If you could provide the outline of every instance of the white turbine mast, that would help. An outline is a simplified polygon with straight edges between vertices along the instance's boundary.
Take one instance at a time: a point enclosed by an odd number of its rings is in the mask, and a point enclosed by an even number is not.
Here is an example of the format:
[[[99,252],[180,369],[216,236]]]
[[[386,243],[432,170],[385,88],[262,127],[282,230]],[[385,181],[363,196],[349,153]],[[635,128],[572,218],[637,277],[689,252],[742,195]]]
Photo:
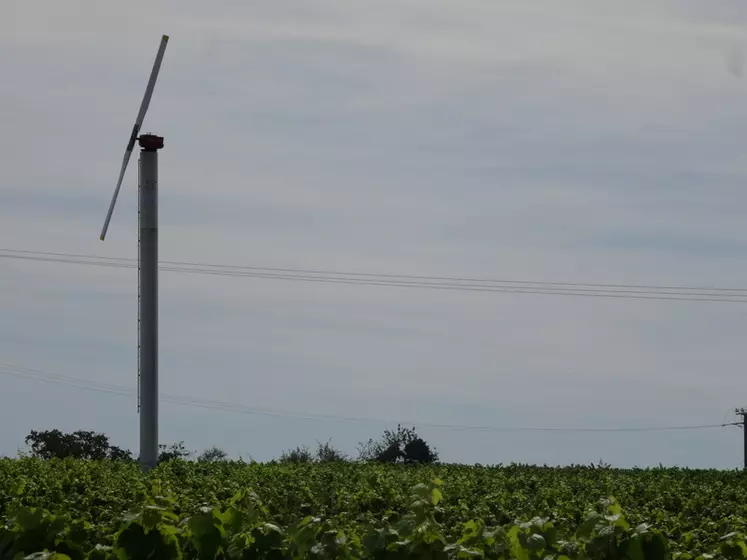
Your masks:
[[[136,140],[141,148],[139,163],[138,214],[139,227],[138,250],[138,358],[138,388],[140,428],[139,461],[144,471],[156,467],[158,454],[158,150],[163,148],[163,137],[151,134],[139,135],[154,89],[169,37],[163,35],[132,132],[128,141],[118,179],[100,236],[101,241],[105,239],[115,205]]]

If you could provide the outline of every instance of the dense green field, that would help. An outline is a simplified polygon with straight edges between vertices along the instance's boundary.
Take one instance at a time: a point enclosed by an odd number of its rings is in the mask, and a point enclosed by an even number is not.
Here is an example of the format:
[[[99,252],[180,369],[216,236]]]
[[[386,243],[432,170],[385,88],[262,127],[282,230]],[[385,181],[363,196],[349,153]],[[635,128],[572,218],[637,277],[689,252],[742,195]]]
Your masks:
[[[268,465],[237,463],[201,463],[172,461],[143,477],[134,463],[12,459],[0,460],[0,558],[22,558],[38,551],[56,551],[72,558],[342,558],[647,558],[746,557],[747,479],[741,472],[693,471],[666,469],[625,471],[588,467],[555,469],[515,466],[496,468],[453,466],[412,467],[353,464]]]

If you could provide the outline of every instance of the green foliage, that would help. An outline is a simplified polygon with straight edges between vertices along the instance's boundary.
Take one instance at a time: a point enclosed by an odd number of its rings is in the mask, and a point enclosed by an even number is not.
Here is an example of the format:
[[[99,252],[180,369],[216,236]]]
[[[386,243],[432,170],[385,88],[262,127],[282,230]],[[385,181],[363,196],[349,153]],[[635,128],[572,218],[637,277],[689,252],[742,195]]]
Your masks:
[[[168,446],[164,444],[159,444],[158,463],[162,463],[176,459],[187,459],[193,454],[185,448],[183,441],[179,441]]]
[[[90,431],[78,431],[67,434],[56,429],[43,431],[32,431],[25,439],[26,444],[30,446],[31,456],[45,460],[71,458],[75,459],[98,460],[109,459],[117,461],[134,461],[131,451],[110,445],[107,435]],[[164,462],[176,459],[188,459],[192,454],[185,447],[182,441],[170,445],[160,444],[159,448],[158,463]],[[208,462],[224,460],[227,454],[215,446],[205,451],[197,460]]]
[[[283,452],[279,460],[282,463],[311,463],[315,462],[328,463],[343,462],[348,460],[347,455],[333,446],[329,440],[323,444],[318,442],[318,446],[315,453],[310,450],[307,446],[299,446],[293,449]]]
[[[307,446],[299,446],[294,449],[288,450],[283,452],[279,460],[282,463],[292,463],[296,464],[303,463],[310,463],[314,462],[314,456],[311,451]]]
[[[432,559],[609,560],[715,560],[747,558],[747,480],[742,472],[695,471],[674,469],[630,470],[591,467],[547,468],[514,466],[484,468],[447,465],[408,466],[339,462],[256,464],[226,461],[166,462],[144,475],[134,463],[107,460],[95,461],[25,459],[0,459],[0,560],[28,558],[70,560],[178,559],[311,558]]]
[[[396,431],[386,430],[380,440],[371,439],[359,445],[359,460],[366,462],[424,464],[436,463],[439,459],[436,450],[431,448],[424,440],[417,435],[414,428],[404,428],[399,424]]]
[[[214,446],[208,449],[207,449],[199,456],[197,460],[201,462],[208,462],[225,461],[227,458],[227,453],[221,449]]]
[[[86,459],[95,460],[108,458],[116,460],[132,460],[132,452],[110,445],[106,435],[89,431],[78,431],[68,434],[56,429],[43,431],[32,431],[25,439],[26,444],[30,446],[32,456],[44,459],[58,458],[63,459],[69,457],[79,459]]]
[[[343,452],[334,447],[331,443],[331,440],[329,440],[323,444],[318,441],[318,445],[316,455],[316,460],[320,462],[329,463],[348,461],[348,456]]]

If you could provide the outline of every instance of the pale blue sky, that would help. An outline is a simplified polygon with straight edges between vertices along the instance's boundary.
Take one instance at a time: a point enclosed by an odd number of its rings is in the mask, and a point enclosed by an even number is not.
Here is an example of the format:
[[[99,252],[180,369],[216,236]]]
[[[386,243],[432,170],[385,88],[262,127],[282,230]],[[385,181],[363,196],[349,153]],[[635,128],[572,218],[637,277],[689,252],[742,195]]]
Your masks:
[[[512,1],[436,0],[199,2],[190,1],[107,3],[10,0],[0,7],[0,99],[4,126],[0,141],[0,247],[127,257],[136,256],[136,169],[129,170],[105,245],[97,240],[124,148],[162,32],[172,36],[144,129],[166,136],[161,158],[161,256],[169,260],[413,274],[496,277],[551,281],[747,286],[744,231],[747,129],[747,82],[728,72],[727,53],[747,46],[747,9],[741,0]],[[576,427],[675,425],[731,421],[733,407],[747,405],[743,367],[747,306],[522,295],[419,291],[162,273],[161,282],[161,388],[168,393],[295,411],[429,423]],[[0,362],[119,385],[135,385],[136,272],[4,260],[0,262]],[[618,434],[470,433],[420,429],[446,461],[653,464],[735,467],[741,462],[741,432],[736,428],[676,433]],[[292,446],[329,439],[348,452],[386,427],[235,414],[166,404],[162,406],[161,441],[183,440],[191,450],[218,444],[234,455],[267,459]],[[0,453],[13,454],[31,428],[92,429],[106,432],[117,445],[137,448],[135,400],[0,376]]]

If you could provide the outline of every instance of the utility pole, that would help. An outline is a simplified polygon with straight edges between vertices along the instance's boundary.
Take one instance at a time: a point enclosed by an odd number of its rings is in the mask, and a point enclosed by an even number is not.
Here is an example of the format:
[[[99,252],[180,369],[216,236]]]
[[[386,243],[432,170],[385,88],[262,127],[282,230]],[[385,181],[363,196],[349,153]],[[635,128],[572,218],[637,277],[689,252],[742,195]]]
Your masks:
[[[140,463],[144,472],[156,467],[158,455],[158,151],[164,144],[163,137],[147,134],[139,136],[138,141],[141,148],[139,164],[139,344]]]
[[[747,409],[743,408],[735,409],[735,414],[742,417],[742,422],[738,425],[740,425],[743,431],[743,446],[744,460],[743,458],[744,465],[744,469],[747,470]]]

